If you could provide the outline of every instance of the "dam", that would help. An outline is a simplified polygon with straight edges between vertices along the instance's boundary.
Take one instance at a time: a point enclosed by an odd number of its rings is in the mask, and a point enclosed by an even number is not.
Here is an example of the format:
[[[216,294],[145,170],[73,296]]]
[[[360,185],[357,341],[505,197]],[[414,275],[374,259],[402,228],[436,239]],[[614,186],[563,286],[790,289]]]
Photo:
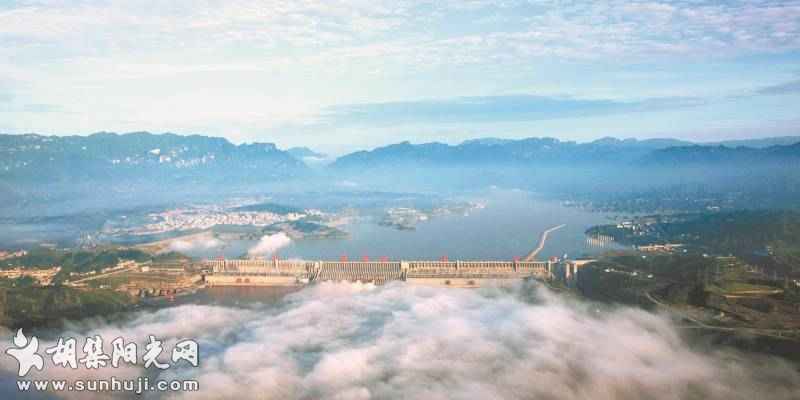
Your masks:
[[[465,287],[478,287],[486,285],[503,285],[526,279],[552,280],[555,263],[548,261],[450,261],[446,260],[402,261],[311,261],[248,259],[215,259],[202,262],[207,272],[204,276],[206,286],[300,286],[316,282],[333,281],[343,281],[382,284],[392,281],[400,281],[417,284],[440,286]]]

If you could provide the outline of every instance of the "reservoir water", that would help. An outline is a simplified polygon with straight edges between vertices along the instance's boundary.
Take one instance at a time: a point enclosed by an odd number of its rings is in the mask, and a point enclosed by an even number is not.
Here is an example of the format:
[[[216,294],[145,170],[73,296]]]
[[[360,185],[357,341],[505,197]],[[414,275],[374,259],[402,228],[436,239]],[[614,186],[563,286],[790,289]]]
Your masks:
[[[527,192],[494,190],[480,196],[480,200],[486,203],[486,208],[472,210],[465,214],[453,214],[438,216],[418,223],[415,230],[403,230],[379,225],[372,219],[361,219],[340,228],[349,233],[348,237],[332,239],[307,239],[295,240],[278,251],[279,258],[320,259],[338,259],[344,255],[353,260],[368,256],[371,260],[386,256],[390,259],[438,259],[446,255],[449,259],[473,260],[480,259],[510,260],[516,257],[523,257],[538,245],[541,233],[547,229],[562,224],[566,226],[551,233],[543,249],[539,254],[539,259],[566,254],[572,258],[594,254],[619,247],[612,243],[599,247],[587,243],[584,231],[591,226],[610,222],[606,214],[565,206],[561,202],[536,196]],[[236,240],[227,242],[223,248],[206,249],[188,252],[195,257],[213,257],[221,253],[230,258],[242,257],[255,244],[256,240]]]

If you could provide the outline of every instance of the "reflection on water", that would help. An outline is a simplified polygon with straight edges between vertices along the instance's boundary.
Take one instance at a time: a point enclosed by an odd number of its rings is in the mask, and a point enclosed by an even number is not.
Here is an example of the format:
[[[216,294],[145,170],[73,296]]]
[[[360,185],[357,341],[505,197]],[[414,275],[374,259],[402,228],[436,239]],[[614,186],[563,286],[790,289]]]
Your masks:
[[[619,246],[610,242],[602,246],[586,241],[585,230],[590,226],[608,222],[604,214],[564,206],[559,202],[535,197],[525,191],[491,191],[482,199],[487,201],[487,208],[472,211],[467,215],[444,215],[418,224],[416,230],[410,231],[377,225],[374,221],[361,221],[342,227],[351,234],[347,238],[333,239],[308,239],[295,241],[279,251],[280,258],[326,259],[338,259],[345,254],[351,259],[387,257],[391,259],[437,259],[446,255],[451,259],[490,259],[509,260],[516,256],[523,256],[537,246],[540,234],[547,229],[564,223],[566,227],[552,233],[540,255],[540,259],[567,254],[572,258],[599,253]],[[227,243],[222,252],[226,257],[234,258],[243,256],[257,242],[250,240],[238,240]],[[213,257],[219,254],[220,248],[191,252],[194,257]]]

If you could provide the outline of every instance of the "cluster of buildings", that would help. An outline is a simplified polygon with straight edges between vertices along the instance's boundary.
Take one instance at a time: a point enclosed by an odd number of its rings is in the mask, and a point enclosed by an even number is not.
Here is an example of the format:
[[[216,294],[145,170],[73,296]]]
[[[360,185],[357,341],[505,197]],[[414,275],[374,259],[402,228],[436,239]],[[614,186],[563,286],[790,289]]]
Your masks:
[[[61,266],[53,266],[49,268],[29,267],[17,267],[9,269],[0,270],[0,279],[17,279],[23,277],[29,277],[34,279],[38,285],[46,286],[51,284],[56,274],[61,270]],[[18,250],[14,251],[8,250],[0,250],[0,260],[6,260],[24,256],[28,254],[28,252],[24,250]]]
[[[91,271],[84,273],[70,273],[70,280],[63,283],[75,287],[86,287],[90,281],[100,280],[103,284],[97,286],[102,289],[112,289],[128,293],[137,297],[169,296],[190,288],[200,279],[199,275],[194,275],[188,272],[182,263],[153,264],[149,261],[142,263],[131,260],[123,260],[116,264],[98,271]],[[122,277],[121,283],[113,284],[103,280],[111,275]]]
[[[634,221],[622,221],[615,226],[619,229],[623,229],[631,231],[633,235],[643,236],[649,231],[651,226],[656,224],[658,220],[654,218],[640,218]]]
[[[140,264],[135,261],[131,260],[120,260],[116,265],[112,266],[106,267],[100,270],[93,270],[86,272],[82,273],[76,272],[70,272],[69,276],[71,281],[75,282],[78,281],[91,278],[98,276],[121,271],[134,269],[140,267]]]
[[[640,216],[634,217],[630,220],[625,220],[617,223],[616,227],[620,229],[626,229],[636,231],[645,231],[650,230],[655,226],[659,224],[679,222],[685,220],[685,217],[678,215],[655,215],[651,216]]]
[[[59,266],[44,269],[24,268],[17,267],[12,269],[0,270],[0,278],[13,279],[17,279],[23,277],[31,277],[41,286],[47,286],[52,284],[54,278],[62,268]]]
[[[260,226],[267,226],[277,223],[295,221],[304,218],[307,214],[294,212],[285,214],[279,214],[268,212],[227,211],[215,209],[177,209],[148,215],[154,222],[130,228],[121,229],[108,233],[117,234],[126,233],[136,235],[143,235],[156,234],[177,231],[204,230],[219,225]]]
[[[609,268],[605,268],[604,271],[606,273],[614,273],[628,275],[633,277],[637,277],[641,274],[637,271],[630,271],[621,269]],[[642,277],[645,277],[649,279],[653,279],[655,275],[651,274],[642,274]]]
[[[174,275],[181,275],[185,273],[186,269],[182,265],[176,264],[165,264],[153,265],[150,264],[146,265],[141,265],[138,272],[147,273],[161,274]]]
[[[4,260],[13,258],[20,257],[27,255],[27,251],[23,250],[11,251],[4,250],[0,250],[0,260]]]
[[[683,244],[675,244],[667,243],[665,244],[657,244],[641,245],[636,247],[639,251],[643,252],[652,253],[671,253],[683,247]]]
[[[465,202],[437,207],[428,212],[413,208],[407,207],[396,207],[387,209],[379,224],[394,227],[400,229],[413,229],[417,223],[426,221],[436,216],[452,214],[462,214],[466,215],[472,210],[485,208],[487,204],[479,202]]]
[[[379,222],[381,225],[394,227],[398,229],[414,229],[415,225],[419,222],[425,221],[429,219],[429,216],[425,213],[417,209],[404,207],[398,207],[396,208],[391,208],[387,210],[382,220]]]

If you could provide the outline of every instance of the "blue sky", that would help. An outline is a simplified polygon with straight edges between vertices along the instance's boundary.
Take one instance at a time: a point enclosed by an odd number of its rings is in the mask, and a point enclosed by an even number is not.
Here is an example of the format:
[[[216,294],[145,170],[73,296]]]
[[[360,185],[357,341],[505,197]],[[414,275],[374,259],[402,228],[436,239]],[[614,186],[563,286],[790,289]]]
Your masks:
[[[800,1],[672,1],[442,0],[142,1],[0,1],[0,133],[86,134],[98,131],[139,131],[195,133],[224,136],[235,142],[270,141],[285,147],[304,144],[333,154],[405,140],[456,142],[473,137],[515,137],[548,136],[581,141],[607,136],[648,138],[669,136],[697,141],[800,134]]]

